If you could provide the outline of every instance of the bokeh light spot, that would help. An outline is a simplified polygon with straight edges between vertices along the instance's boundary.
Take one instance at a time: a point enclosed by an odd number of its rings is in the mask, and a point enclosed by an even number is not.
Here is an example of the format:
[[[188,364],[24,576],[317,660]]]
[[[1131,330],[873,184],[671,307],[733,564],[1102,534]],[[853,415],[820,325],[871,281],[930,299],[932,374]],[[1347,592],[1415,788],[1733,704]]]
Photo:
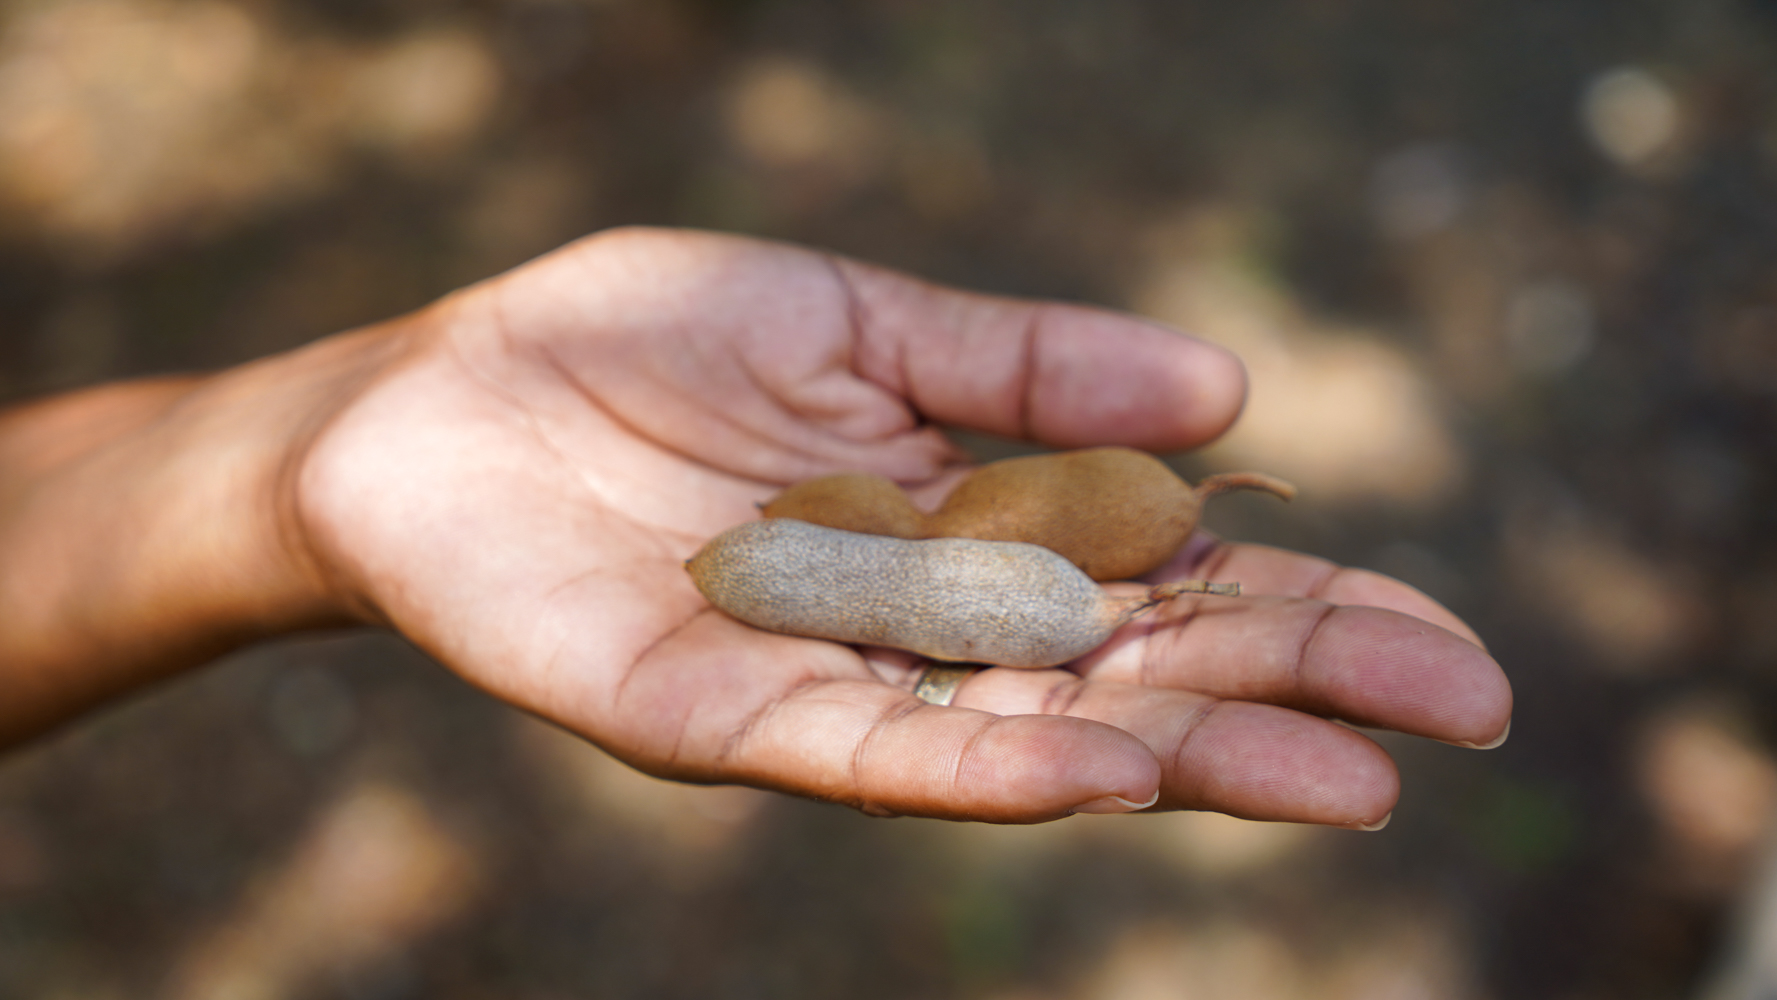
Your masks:
[[[1636,67],[1621,67],[1600,74],[1587,85],[1581,104],[1582,117],[1591,138],[1604,153],[1619,164],[1632,167],[1646,163],[1669,146],[1677,134],[1680,122],[1679,104],[1670,87],[1647,70]]]

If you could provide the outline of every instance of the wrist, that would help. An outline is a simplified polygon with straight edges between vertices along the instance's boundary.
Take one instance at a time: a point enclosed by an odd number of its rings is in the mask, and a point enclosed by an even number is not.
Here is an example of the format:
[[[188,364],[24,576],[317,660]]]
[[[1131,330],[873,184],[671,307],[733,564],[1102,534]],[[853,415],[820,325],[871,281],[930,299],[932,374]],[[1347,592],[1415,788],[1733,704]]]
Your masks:
[[[202,378],[163,379],[104,387],[26,407],[0,417],[0,594],[0,688],[0,743],[15,742],[110,697],[206,661],[230,649],[271,635],[362,620],[308,546],[295,513],[293,482],[308,443],[340,408],[403,351],[404,333],[394,324],[318,342],[304,349]]]

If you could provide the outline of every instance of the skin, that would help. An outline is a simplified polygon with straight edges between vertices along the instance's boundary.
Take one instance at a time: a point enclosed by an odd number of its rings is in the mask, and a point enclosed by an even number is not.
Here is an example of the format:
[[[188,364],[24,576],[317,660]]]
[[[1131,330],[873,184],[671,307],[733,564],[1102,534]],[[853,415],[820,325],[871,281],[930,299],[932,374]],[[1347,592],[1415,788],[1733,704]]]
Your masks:
[[[1223,351],[1133,318],[1090,309],[964,294],[804,249],[699,233],[623,229],[587,239],[406,317],[212,376],[116,384],[0,414],[0,739],[17,744],[104,702],[194,667],[234,646],[298,630],[368,622],[396,628],[474,685],[578,733],[645,772],[686,781],[744,783],[844,803],[866,811],[1020,823],[1136,807],[1214,809],[1254,818],[1369,826],[1389,815],[1400,789],[1393,763],[1375,743],[1327,717],[1476,745],[1502,737],[1512,710],[1507,680],[1460,620],[1404,584],[1302,555],[1200,539],[1160,575],[1238,581],[1257,599],[1176,602],[1147,615],[1066,669],[984,671],[963,685],[952,707],[928,706],[910,695],[920,665],[909,655],[760,632],[713,610],[694,588],[681,561],[792,482],[844,469],[870,470],[934,492],[961,476],[963,457],[933,425],[952,424],[1064,448],[1106,443],[1169,451],[1205,443],[1233,422],[1245,394],[1241,366]]]

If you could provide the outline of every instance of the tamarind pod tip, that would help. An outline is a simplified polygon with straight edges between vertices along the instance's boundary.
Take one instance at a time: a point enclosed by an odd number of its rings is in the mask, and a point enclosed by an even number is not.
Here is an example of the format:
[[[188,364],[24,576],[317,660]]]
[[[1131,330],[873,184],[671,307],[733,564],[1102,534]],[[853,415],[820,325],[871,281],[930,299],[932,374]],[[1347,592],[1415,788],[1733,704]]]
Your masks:
[[[1199,482],[1195,489],[1200,498],[1206,498],[1226,491],[1242,489],[1266,492],[1286,501],[1293,499],[1297,492],[1295,485],[1281,479],[1257,472],[1237,472],[1212,475]]]

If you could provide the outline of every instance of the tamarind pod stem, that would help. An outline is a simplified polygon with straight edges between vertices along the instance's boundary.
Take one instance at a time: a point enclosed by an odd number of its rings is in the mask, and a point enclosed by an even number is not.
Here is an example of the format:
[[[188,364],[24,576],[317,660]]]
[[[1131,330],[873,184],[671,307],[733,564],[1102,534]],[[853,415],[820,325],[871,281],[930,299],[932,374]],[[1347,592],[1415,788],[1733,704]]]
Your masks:
[[[1152,587],[1147,596],[1129,610],[1125,621],[1130,620],[1152,608],[1187,593],[1203,594],[1216,596],[1237,597],[1241,595],[1241,583],[1214,583],[1199,579],[1173,582]]]
[[[1149,594],[1157,601],[1168,600],[1186,593],[1198,593],[1219,596],[1237,597],[1241,595],[1241,583],[1213,583],[1206,580],[1196,579],[1156,585]]]

